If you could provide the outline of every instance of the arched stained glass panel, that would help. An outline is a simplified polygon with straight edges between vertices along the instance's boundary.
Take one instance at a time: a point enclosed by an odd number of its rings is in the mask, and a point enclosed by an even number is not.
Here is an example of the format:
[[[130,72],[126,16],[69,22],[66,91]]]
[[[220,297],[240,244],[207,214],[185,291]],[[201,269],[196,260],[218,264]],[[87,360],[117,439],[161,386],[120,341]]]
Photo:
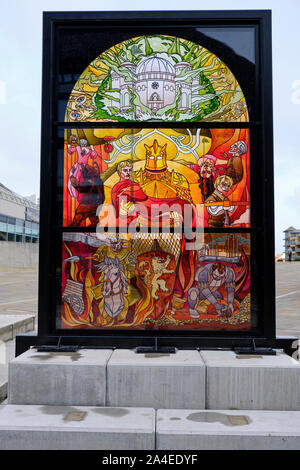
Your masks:
[[[247,105],[243,92],[236,78],[223,61],[212,52],[203,47],[188,40],[170,36],[153,35],[132,38],[114,46],[102,53],[89,64],[77,81],[70,95],[65,115],[65,122],[95,122],[110,121],[121,122],[157,120],[166,122],[171,121],[197,122],[206,121],[244,122],[249,120]],[[141,86],[150,89],[153,77],[166,77],[160,79],[162,87],[168,86],[169,92],[165,93],[160,108],[152,108],[150,95],[140,93]],[[121,90],[124,86],[128,87],[133,98],[127,108],[122,110]],[[186,104],[178,107],[182,86],[187,90],[186,98],[181,98]],[[78,109],[78,96],[86,98]],[[187,106],[187,96],[191,96],[191,103]]]

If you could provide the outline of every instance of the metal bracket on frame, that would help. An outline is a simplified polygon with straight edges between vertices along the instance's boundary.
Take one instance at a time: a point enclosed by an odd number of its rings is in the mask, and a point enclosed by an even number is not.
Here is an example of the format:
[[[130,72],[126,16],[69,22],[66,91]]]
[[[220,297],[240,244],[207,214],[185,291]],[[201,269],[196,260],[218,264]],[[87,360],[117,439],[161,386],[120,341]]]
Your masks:
[[[154,346],[140,346],[135,349],[136,354],[158,354],[156,353],[165,354],[176,354],[177,350],[176,347],[172,346],[158,346],[158,339],[156,336],[154,339]]]
[[[243,355],[276,355],[276,350],[273,349],[269,347],[257,347],[255,341],[255,339],[252,339],[252,345],[248,347],[234,347],[233,350],[236,354]]]
[[[57,345],[43,345],[37,346],[37,351],[40,352],[76,352],[79,348],[79,346],[77,345],[62,345],[61,343],[62,337],[59,337],[59,339]]]

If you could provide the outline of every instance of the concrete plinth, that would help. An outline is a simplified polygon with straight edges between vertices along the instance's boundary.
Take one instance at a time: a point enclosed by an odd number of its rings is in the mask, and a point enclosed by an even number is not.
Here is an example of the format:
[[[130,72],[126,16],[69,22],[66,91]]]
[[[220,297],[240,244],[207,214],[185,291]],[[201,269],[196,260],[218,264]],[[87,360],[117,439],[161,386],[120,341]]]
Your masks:
[[[237,355],[231,351],[200,351],[206,367],[206,409],[269,410],[300,410],[300,366],[297,361],[283,353],[279,353],[275,356],[249,356]]]
[[[132,350],[115,350],[108,363],[107,372],[107,404],[111,406],[131,406],[159,408],[205,408],[205,368],[199,353],[195,351],[179,351],[175,354],[137,354]]]
[[[10,404],[37,405],[71,405],[104,406],[106,402],[106,365],[113,351],[109,350],[86,350],[82,349],[74,353],[41,353],[34,349],[30,349],[23,354],[12,360],[9,364],[9,375],[8,400]]]
[[[26,333],[34,330],[35,324],[35,316],[31,315],[0,315],[0,341],[7,341],[11,340],[15,338],[17,334]]]
[[[151,409],[121,408],[73,407],[6,405],[0,409],[0,450],[153,450],[155,445],[155,412]]]
[[[0,365],[0,404],[7,396],[7,390],[8,374],[8,370],[7,365],[1,364]]]
[[[276,411],[256,411],[248,410],[244,412],[228,410],[157,410],[157,423],[156,446],[157,450],[279,450],[300,450],[300,412]]]

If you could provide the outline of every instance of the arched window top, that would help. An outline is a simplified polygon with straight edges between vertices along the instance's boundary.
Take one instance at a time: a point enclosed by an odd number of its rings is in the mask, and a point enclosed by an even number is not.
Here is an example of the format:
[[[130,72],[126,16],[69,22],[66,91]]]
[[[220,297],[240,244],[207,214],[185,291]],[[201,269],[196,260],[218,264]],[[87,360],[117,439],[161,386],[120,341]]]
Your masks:
[[[160,98],[158,94],[157,93],[153,93],[150,99],[152,101],[160,101]]]
[[[145,120],[146,113],[151,121],[153,112],[147,105],[147,97],[139,92],[139,86],[133,86],[133,98],[132,103],[139,103],[139,105],[134,104],[130,116],[122,110],[120,85],[125,82],[135,83],[143,79],[150,88],[154,77],[168,77],[170,90],[176,90],[173,103],[163,103],[159,111],[155,113],[155,120],[166,120],[166,111],[178,107],[178,96],[182,85],[190,90],[191,101],[189,114],[183,109],[178,109],[174,116],[174,121],[197,122],[206,121],[241,122],[249,121],[248,109],[245,98],[237,79],[223,61],[212,52],[203,47],[188,40],[170,36],[152,35],[128,39],[104,52],[94,59],[83,72],[76,83],[70,95],[66,110],[65,117],[66,122],[136,121]],[[77,97],[86,97],[79,107]]]
[[[182,107],[187,107],[187,95],[186,93],[182,93]]]
[[[127,107],[130,105],[130,96],[128,92],[125,92],[124,97],[124,106]]]

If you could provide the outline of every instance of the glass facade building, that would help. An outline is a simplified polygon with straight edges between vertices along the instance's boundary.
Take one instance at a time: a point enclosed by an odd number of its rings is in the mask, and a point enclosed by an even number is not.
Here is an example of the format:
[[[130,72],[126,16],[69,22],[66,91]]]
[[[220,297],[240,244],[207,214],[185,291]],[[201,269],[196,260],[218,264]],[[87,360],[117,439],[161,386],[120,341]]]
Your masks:
[[[26,198],[21,197],[0,183],[0,241],[7,241],[29,243],[37,243],[39,240],[39,205]]]
[[[34,222],[29,221],[0,214],[0,241],[5,241],[26,242],[37,243],[39,238],[39,224]]]

